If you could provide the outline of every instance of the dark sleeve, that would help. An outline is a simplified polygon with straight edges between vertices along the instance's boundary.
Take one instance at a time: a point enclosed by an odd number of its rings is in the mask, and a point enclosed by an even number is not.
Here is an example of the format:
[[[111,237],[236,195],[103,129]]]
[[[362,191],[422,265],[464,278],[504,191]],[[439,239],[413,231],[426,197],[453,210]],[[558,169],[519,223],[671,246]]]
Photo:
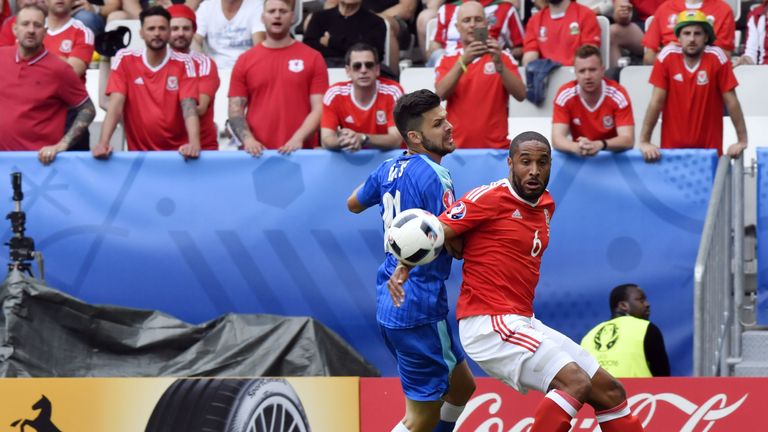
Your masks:
[[[669,362],[664,342],[663,336],[659,328],[652,323],[649,323],[644,340],[644,349],[647,363],[653,377],[664,376],[670,376],[670,369]]]
[[[314,13],[304,34],[302,42],[308,45],[322,54],[326,54],[324,52],[325,47],[320,44],[319,40],[328,29],[326,25],[325,14],[319,12]]]

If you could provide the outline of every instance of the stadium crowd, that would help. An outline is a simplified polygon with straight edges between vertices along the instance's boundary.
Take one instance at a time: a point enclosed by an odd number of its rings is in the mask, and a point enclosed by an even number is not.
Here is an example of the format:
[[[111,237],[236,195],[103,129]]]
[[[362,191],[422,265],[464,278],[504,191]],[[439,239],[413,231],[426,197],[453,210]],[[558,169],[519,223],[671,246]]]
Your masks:
[[[106,0],[92,3],[74,0],[0,0],[3,22],[0,31],[0,60],[12,71],[5,75],[26,90],[0,89],[2,111],[0,150],[38,150],[41,162],[50,163],[60,151],[92,149],[94,157],[107,157],[112,150],[110,139],[120,123],[124,125],[128,150],[177,150],[185,157],[198,157],[200,150],[215,150],[226,140],[256,157],[266,148],[288,153],[303,147],[351,151],[366,148],[390,149],[404,146],[395,129],[390,110],[403,92],[397,81],[402,68],[434,64],[436,92],[446,103],[459,148],[505,148],[508,144],[507,115],[515,115],[509,99],[539,101],[548,74],[560,66],[572,67],[576,78],[560,88],[551,107],[554,148],[587,157],[600,151],[639,148],[649,162],[659,158],[659,145],[651,143],[651,134],[660,114],[664,120],[660,148],[721,148],[723,109],[732,118],[738,141],[726,151],[733,156],[741,154],[747,143],[746,126],[736,93],[733,67],[745,64],[765,64],[767,0],[751,8],[737,24],[732,5],[722,0],[624,0],[606,1],[534,0],[443,2],[439,0],[330,0],[297,4],[290,0],[190,0],[186,1]],[[634,106],[619,78],[622,65],[653,64],[649,106]],[[140,19],[143,49],[108,52],[117,35],[103,30],[112,20]],[[103,68],[99,101],[81,101],[88,67]],[[228,122],[216,125],[213,119],[214,97],[222,81],[228,81]],[[107,113],[94,140],[87,135],[94,111],[89,104],[100,104]],[[349,81],[328,83],[328,68],[345,67]],[[608,56],[601,49],[601,32],[610,32]],[[697,125],[698,136],[691,136],[675,124]],[[64,60],[73,74],[53,66],[49,58]],[[634,125],[632,111],[647,112],[642,125]],[[42,78],[46,85],[30,90],[24,84]],[[517,67],[521,64],[527,76],[524,82]],[[636,143],[635,126],[641,132]]]

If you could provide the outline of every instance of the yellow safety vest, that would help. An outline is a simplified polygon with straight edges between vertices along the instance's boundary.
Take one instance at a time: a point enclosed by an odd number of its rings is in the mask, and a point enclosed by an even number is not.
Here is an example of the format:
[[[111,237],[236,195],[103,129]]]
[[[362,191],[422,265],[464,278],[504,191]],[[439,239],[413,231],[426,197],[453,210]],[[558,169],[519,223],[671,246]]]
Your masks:
[[[644,340],[649,323],[649,321],[629,316],[622,316],[600,323],[584,336],[581,342],[581,346],[596,358],[602,367],[615,377],[652,377],[648,366],[644,351]]]

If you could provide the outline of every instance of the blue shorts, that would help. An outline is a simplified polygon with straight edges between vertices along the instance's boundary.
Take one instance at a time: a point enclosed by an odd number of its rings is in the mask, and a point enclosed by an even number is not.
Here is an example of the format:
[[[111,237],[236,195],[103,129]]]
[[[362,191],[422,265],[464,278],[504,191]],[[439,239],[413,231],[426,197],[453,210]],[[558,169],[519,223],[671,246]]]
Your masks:
[[[437,401],[448,391],[450,376],[455,366],[465,360],[465,355],[459,343],[455,340],[446,319],[438,322],[411,328],[401,329],[392,329],[379,326],[387,347],[396,359],[402,387],[405,395],[408,399],[416,401]]]

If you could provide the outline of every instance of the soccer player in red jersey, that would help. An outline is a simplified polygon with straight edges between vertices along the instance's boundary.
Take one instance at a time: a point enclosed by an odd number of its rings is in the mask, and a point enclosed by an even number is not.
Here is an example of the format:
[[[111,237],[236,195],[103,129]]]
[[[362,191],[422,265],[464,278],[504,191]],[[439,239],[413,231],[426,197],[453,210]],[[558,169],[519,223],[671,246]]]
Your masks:
[[[323,99],[323,112],[321,122],[321,142],[323,147],[332,150],[343,150],[352,152],[365,148],[371,148],[387,150],[398,148],[403,142],[394,121],[393,112],[396,102],[403,94],[403,89],[398,83],[380,77],[380,66],[376,49],[372,46],[364,43],[359,43],[351,46],[345,55],[346,71],[350,81],[336,83],[329,88]]]
[[[732,8],[724,0],[667,0],[659,6],[654,15],[653,19],[642,40],[643,45],[646,49],[644,57],[644,64],[650,65],[654,63],[662,48],[670,44],[676,44],[678,40],[677,33],[675,29],[678,22],[678,15],[687,10],[697,10],[704,14],[710,22],[716,36],[713,43],[722,49],[728,58],[735,47],[735,22]]]
[[[440,216],[447,242],[455,242],[458,237],[463,239],[463,280],[457,306],[460,338],[466,353],[488,373],[523,393],[533,388],[547,394],[535,411],[532,432],[565,432],[570,430],[572,418],[585,402],[595,407],[598,424],[603,432],[635,432],[643,430],[640,421],[630,413],[622,385],[606,371],[579,345],[534,317],[533,300],[538,281],[542,254],[548,245],[550,220],[556,207],[547,189],[551,165],[551,148],[546,138],[535,132],[524,132],[514,138],[510,144],[508,157],[509,177],[472,189]],[[388,288],[395,304],[400,304],[405,299],[401,281],[406,281],[408,270],[399,265],[388,282]]]
[[[442,56],[436,68],[436,93],[447,102],[448,120],[455,125],[454,137],[457,148],[504,148],[507,144],[509,95],[522,102],[525,97],[525,87],[519,74],[517,65],[511,55],[501,49],[497,41],[490,37],[484,42],[475,38],[475,30],[479,28],[487,28],[488,24],[482,5],[475,1],[468,1],[459,8],[456,26],[460,34],[462,47],[453,54]]]
[[[185,158],[197,158],[200,152],[199,121],[197,110],[198,86],[195,77],[195,66],[191,58],[168,48],[168,41],[170,37],[170,13],[160,5],[143,10],[140,15],[141,27],[140,34],[146,45],[144,50],[120,50],[112,60],[112,68],[106,92],[110,96],[106,116],[103,124],[99,144],[91,151],[95,158],[108,158],[112,151],[109,142],[120,117],[124,118],[128,150],[176,150]]]
[[[723,107],[727,108],[735,129],[738,141],[728,147],[727,154],[734,158],[739,157],[747,146],[747,132],[743,114],[735,90],[737,83],[729,57],[720,48],[711,45],[715,37],[714,30],[708,19],[701,11],[693,10],[680,12],[675,29],[681,45],[672,44],[663,49],[653,67],[650,79],[653,90],[643,122],[640,138],[640,148],[646,161],[651,162],[661,157],[658,147],[650,142],[653,130],[660,114],[663,110],[661,138],[661,148],[706,148],[715,149],[722,155],[723,117]]]
[[[214,121],[214,115],[213,111],[215,94],[220,84],[217,65],[213,59],[205,54],[190,50],[196,28],[196,16],[194,10],[183,4],[174,4],[167,9],[171,15],[170,27],[171,33],[169,44],[174,51],[189,55],[195,63],[199,94],[197,109],[200,123],[200,141],[202,150],[218,150],[218,131]]]
[[[266,30],[266,40],[250,49],[239,57],[232,71],[229,93],[229,125],[244,151],[258,157],[264,149],[276,149],[281,153],[287,154],[302,148],[314,148],[318,145],[317,132],[322,114],[322,98],[328,87],[328,74],[325,61],[319,52],[291,37],[290,28],[293,15],[293,4],[288,0],[265,0],[262,17]]]
[[[634,122],[630,100],[626,91],[619,83],[604,78],[604,69],[599,49],[591,45],[584,45],[577,50],[574,62],[575,80],[565,84],[560,88],[555,99],[553,114],[552,143],[555,149],[586,157],[593,156],[602,150],[620,151],[633,148],[634,142]]]
[[[530,18],[526,27],[525,33],[524,52],[522,62],[524,66],[534,60],[541,58],[549,59],[564,65],[572,65],[577,48],[586,44],[600,46],[601,34],[595,13],[587,7],[570,0],[548,0],[548,5],[541,11]]]

